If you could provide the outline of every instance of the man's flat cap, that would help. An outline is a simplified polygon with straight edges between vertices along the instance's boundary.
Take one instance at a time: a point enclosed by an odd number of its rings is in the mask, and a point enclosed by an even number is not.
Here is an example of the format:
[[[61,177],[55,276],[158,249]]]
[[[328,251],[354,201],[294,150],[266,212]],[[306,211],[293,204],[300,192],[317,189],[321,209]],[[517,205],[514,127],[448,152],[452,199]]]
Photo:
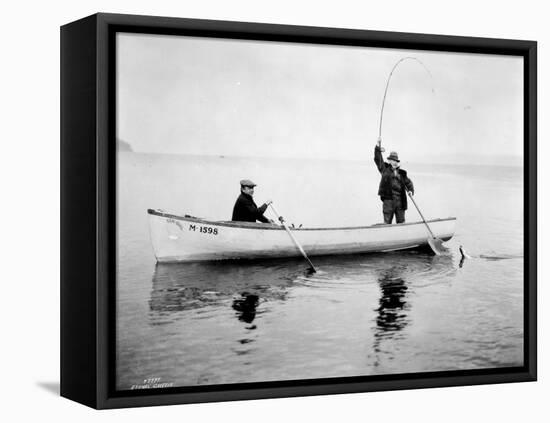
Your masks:
[[[240,181],[240,185],[242,186],[255,187],[256,185],[255,183],[250,180],[246,179],[244,179]]]

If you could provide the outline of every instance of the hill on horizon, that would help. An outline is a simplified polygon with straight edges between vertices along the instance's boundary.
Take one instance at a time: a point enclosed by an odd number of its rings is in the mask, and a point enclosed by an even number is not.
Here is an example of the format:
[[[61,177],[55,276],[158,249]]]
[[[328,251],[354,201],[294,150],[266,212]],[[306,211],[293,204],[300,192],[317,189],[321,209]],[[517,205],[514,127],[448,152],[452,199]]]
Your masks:
[[[116,143],[117,145],[117,151],[133,152],[133,150],[130,144],[118,138]]]

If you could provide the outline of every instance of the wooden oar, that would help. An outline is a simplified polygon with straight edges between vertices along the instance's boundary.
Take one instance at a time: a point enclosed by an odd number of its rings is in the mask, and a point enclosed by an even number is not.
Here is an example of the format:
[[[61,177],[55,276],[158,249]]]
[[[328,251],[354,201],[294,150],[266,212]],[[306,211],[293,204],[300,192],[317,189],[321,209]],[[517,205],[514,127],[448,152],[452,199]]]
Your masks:
[[[428,230],[430,235],[428,238],[428,243],[436,255],[441,255],[449,253],[449,249],[443,245],[443,241],[435,236],[432,231],[420,210],[410,191],[406,190],[409,197],[412,201]]]
[[[282,216],[278,213],[273,205],[273,203],[269,203],[274,213],[283,226],[286,231],[295,245],[299,250],[305,259],[306,259],[310,266],[310,270],[312,273],[316,273],[317,271],[302,247],[296,239],[289,228],[286,224]]]

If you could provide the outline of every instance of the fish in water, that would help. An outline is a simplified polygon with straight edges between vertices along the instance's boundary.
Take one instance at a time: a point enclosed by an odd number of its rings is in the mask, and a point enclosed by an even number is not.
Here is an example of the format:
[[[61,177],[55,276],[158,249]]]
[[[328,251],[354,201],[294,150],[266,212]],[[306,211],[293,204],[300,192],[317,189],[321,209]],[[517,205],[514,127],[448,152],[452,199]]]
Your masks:
[[[471,259],[472,257],[466,253],[462,245],[461,246],[460,244],[459,249],[462,259]]]

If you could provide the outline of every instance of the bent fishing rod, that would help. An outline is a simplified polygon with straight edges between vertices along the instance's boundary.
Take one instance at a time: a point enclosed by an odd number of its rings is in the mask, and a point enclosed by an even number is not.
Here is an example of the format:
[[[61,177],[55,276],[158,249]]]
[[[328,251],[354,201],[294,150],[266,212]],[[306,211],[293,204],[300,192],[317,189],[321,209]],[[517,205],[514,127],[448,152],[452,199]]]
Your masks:
[[[379,123],[379,131],[378,140],[380,140],[381,142],[382,125],[384,108],[390,82],[394,72],[399,65],[406,60],[413,60],[419,63],[423,67],[433,81],[432,73],[431,73],[424,63],[415,57],[409,56],[402,58],[396,62],[389,74],[388,77],[385,88],[381,107]],[[432,93],[434,93],[433,85],[432,87]]]

